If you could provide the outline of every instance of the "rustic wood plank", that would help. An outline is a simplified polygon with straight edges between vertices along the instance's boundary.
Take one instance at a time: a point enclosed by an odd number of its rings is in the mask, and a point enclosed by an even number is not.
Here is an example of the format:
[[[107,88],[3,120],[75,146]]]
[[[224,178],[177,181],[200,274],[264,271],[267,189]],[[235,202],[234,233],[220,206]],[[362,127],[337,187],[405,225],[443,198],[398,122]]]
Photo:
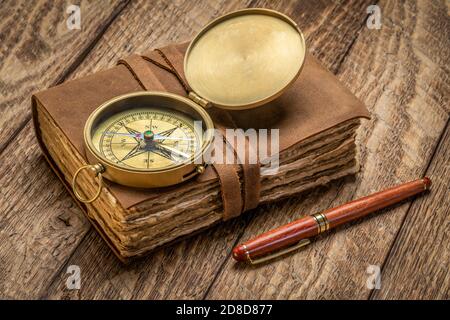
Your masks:
[[[0,169],[1,196],[0,207],[0,242],[2,246],[0,253],[0,298],[36,298],[43,294],[47,282],[67,259],[90,228],[89,224],[83,214],[75,204],[68,198],[67,193],[42,157],[41,152],[33,140],[20,139],[25,142],[20,147],[17,141],[11,143],[0,158],[2,165]],[[30,122],[24,129],[24,134],[32,135],[33,129]],[[30,141],[34,143],[30,146],[26,146]]]
[[[49,0],[31,1],[16,1],[12,0],[3,2],[0,14],[0,74],[0,150],[1,153],[15,134],[24,127],[31,117],[29,102],[31,94],[62,81],[68,72],[82,60],[85,54],[95,42],[97,38],[109,24],[117,13],[121,11],[128,0],[88,1],[53,1]],[[66,11],[70,4],[80,5],[81,29],[70,30],[65,24],[70,15]]]
[[[0,182],[4,186],[1,190],[2,200],[0,204],[0,242],[5,243],[0,253],[0,298],[37,298],[43,295],[57,272],[66,273],[65,263],[91,226],[45,162],[34,138],[32,139],[13,139],[0,156],[0,160],[2,164]],[[88,65],[94,65],[99,68],[105,68],[114,64],[121,57],[137,48],[141,50],[148,49],[147,37],[152,34],[156,39],[163,35],[170,38],[172,34],[182,34],[186,30],[188,38],[192,35],[183,21],[187,12],[191,12],[192,21],[211,14],[229,10],[233,7],[224,2],[213,4],[206,2],[200,2],[203,12],[199,11],[198,3],[187,1],[181,4],[164,1],[154,2],[142,1],[133,3],[116,26],[115,32],[106,34],[100,41],[104,44],[97,47],[94,54],[87,57],[87,62],[76,69],[78,74],[64,76],[68,78],[91,72]],[[31,136],[33,129],[30,120],[17,136]],[[126,29],[130,22],[128,18],[134,21],[135,29]],[[29,92],[23,91],[29,109]],[[144,26],[146,31],[137,37]],[[135,48],[130,49],[130,38]],[[94,64],[89,64],[88,60],[95,60]],[[100,61],[96,61],[99,56],[104,58]],[[118,42],[112,40],[117,36]],[[205,17],[205,22],[211,19]]]
[[[50,297],[93,297],[201,297],[204,293],[204,282],[212,280],[210,266],[219,267],[220,263],[228,253],[236,236],[251,216],[247,216],[229,223],[196,237],[191,241],[187,241],[156,253],[147,259],[131,266],[123,267],[113,258],[107,248],[99,239],[95,233],[90,233],[83,244],[68,264],[79,264],[82,269],[82,290],[68,292],[63,288],[67,276],[64,268],[56,279],[49,294]],[[15,167],[3,172],[4,181],[11,185],[8,198],[14,190],[18,193],[27,191],[34,196],[27,199],[21,199],[14,204],[16,209],[22,215],[12,218],[30,226],[31,222],[19,220],[32,220],[36,214],[42,215],[42,222],[48,227],[54,213],[53,209],[43,210],[50,203],[57,203],[55,192],[41,192],[47,186],[53,186],[63,194],[61,202],[70,202],[58,183],[54,179],[49,181],[45,180],[41,183],[39,179],[44,176],[51,176],[42,163],[43,170],[39,168],[28,172],[22,172],[21,167],[27,160],[33,162],[40,162],[35,144],[31,146],[22,142],[19,147],[13,146],[23,152],[15,152],[16,159],[3,157],[3,163],[16,161]],[[300,197],[275,205],[267,206],[256,211],[260,214],[267,209],[277,223],[284,223],[280,219],[287,209],[300,209],[304,203]],[[431,81],[433,89],[427,92],[431,95],[437,95],[436,101],[442,100],[443,89],[448,88],[442,80],[442,73],[438,73],[438,81]],[[52,253],[59,238],[61,232],[57,228],[45,234],[48,251]],[[331,195],[328,200],[337,195],[332,191],[341,184],[337,184],[328,189],[316,190],[311,196],[304,201],[311,203],[318,201],[318,197],[323,191]],[[371,95],[369,86],[364,88],[359,88],[358,96],[367,96],[374,106],[377,95]],[[22,182],[29,179],[34,182],[23,187],[12,186],[11,180],[14,176],[9,172],[15,172],[17,181]],[[21,248],[15,248],[16,252],[32,251],[36,244],[31,240]],[[62,219],[69,222],[80,212],[72,207]],[[342,68],[360,68],[365,65],[358,65],[346,60]],[[0,281],[0,287],[7,285],[11,286],[10,279],[21,279],[21,276],[10,277],[6,275],[7,283]],[[39,269],[47,263],[29,259],[28,264],[36,264]],[[22,290],[33,291],[34,286],[21,281],[18,285],[29,286]],[[31,274],[29,265],[23,264],[24,270],[23,274]],[[72,236],[84,228],[74,228],[68,233]],[[9,266],[15,262],[8,258],[3,266]],[[325,16],[336,10],[325,10],[321,13]],[[320,49],[313,45],[313,49],[316,54],[320,54]],[[11,222],[4,223],[1,220],[0,225],[9,227]],[[323,16],[314,16],[318,22]],[[257,287],[248,292],[256,293]],[[55,270],[55,266],[50,266],[48,270]],[[288,220],[293,216],[286,216],[284,220]],[[219,246],[217,252],[210,251]],[[103,288],[96,293],[97,286]],[[337,56],[338,61],[342,60],[342,56]],[[282,297],[288,297],[293,295],[285,294]],[[316,30],[317,23],[311,29]],[[333,68],[333,62],[327,66]],[[26,150],[27,158],[22,154]],[[15,294],[11,290],[9,297]],[[85,249],[87,254],[81,256]],[[348,73],[354,76],[353,70]],[[344,72],[340,77],[346,77]],[[221,250],[219,244],[224,244]],[[147,278],[146,273],[152,274]],[[308,35],[308,42],[312,41]],[[200,281],[200,288],[196,289]],[[171,284],[176,287],[170,289]],[[322,209],[328,206],[323,204]],[[357,60],[353,54],[352,59]],[[102,61],[106,66],[108,62]],[[42,284],[47,285],[48,280]],[[58,218],[56,222],[62,221]]]
[[[203,298],[222,264],[226,260],[233,245],[253,215],[268,211],[279,214],[276,204],[257,209],[241,218],[228,222],[202,234],[157,252],[145,259],[126,267],[122,266],[112,254],[96,233],[92,231],[69,261],[68,265],[79,265],[82,273],[82,281],[81,290],[66,290],[65,285],[66,275],[64,269],[56,279],[45,297],[52,298],[143,298],[147,299],[164,298]],[[342,43],[350,45],[358,30],[364,22],[366,2],[355,2],[351,5],[331,2],[290,2],[262,2],[252,3],[253,6],[271,7],[290,15],[297,21],[304,32],[312,49],[323,57],[328,67],[341,60],[348,49]],[[109,39],[119,39],[114,44],[114,48],[122,48],[124,39],[129,42],[130,51],[139,51],[142,47],[135,47],[139,40],[122,34],[132,32],[136,27],[132,24],[127,24],[127,32],[119,29],[123,21],[134,21],[126,12],[118,21],[118,26],[113,25],[106,35]],[[202,18],[195,30],[179,30],[177,25],[172,28],[173,35],[161,34],[155,35],[155,39],[166,39],[170,41],[179,41],[188,39],[210,19]],[[98,57],[107,56],[107,60],[115,59],[123,53],[115,51],[110,57],[109,44],[100,43],[90,56]],[[243,3],[228,4],[218,3],[215,10],[208,10],[216,16],[247,4]],[[76,76],[97,70],[96,64],[102,64],[103,58],[99,62],[88,58],[86,63]],[[334,52],[325,47],[322,55],[321,41],[338,43]],[[332,26],[344,23],[348,30],[344,33],[335,30]],[[154,33],[147,35],[146,26],[137,23],[144,38],[150,37]],[[188,16],[191,14],[189,10],[185,9],[181,11]],[[312,33],[317,34],[317,39],[309,39]],[[358,9],[352,11],[353,5]],[[98,265],[103,266],[99,270]]]
[[[447,65],[441,63],[448,57],[448,49],[441,50],[423,49],[436,47],[449,48],[449,22],[445,1],[433,2],[432,7],[428,1],[381,1],[380,6],[383,12],[383,25],[380,30],[364,28],[340,68],[338,74],[341,80],[366,103],[373,115],[372,120],[363,126],[360,137],[363,170],[354,181],[350,178],[332,185],[328,190],[318,191],[306,198],[292,199],[275,210],[256,216],[245,231],[242,240],[306,214],[317,212],[398,183],[414,179],[423,175],[449,116],[449,86]],[[366,271],[369,265],[382,265],[388,253],[410,204],[405,203],[378,216],[343,228],[326,236],[321,237],[312,245],[292,256],[258,267],[250,267],[237,265],[229,259],[208,293],[207,298],[281,298],[285,299],[312,298],[368,298],[371,291],[366,286],[368,275]]]
[[[450,274],[449,270],[450,260],[450,161],[450,123],[442,138],[436,153],[426,174],[432,179],[433,185],[429,195],[416,200],[411,207],[399,233],[398,237],[384,266],[381,273],[381,285],[380,290],[374,290],[371,298],[376,299],[450,299]]]
[[[96,3],[85,1],[72,3],[80,5],[81,11],[81,30],[70,30],[66,28],[66,9],[70,3],[65,1],[7,1],[2,3],[0,14],[0,37],[2,44],[0,51],[0,151],[5,151],[1,156],[0,180],[2,185],[0,207],[0,240],[2,247],[0,254],[0,298],[26,298],[39,297],[46,288],[45,284],[66,260],[90,227],[82,213],[68,197],[67,193],[44,161],[34,138],[20,139],[14,134],[24,126],[18,136],[32,136],[33,129],[30,120],[30,93],[59,82],[65,77],[95,42],[97,38],[125,5],[127,1],[104,1]]]

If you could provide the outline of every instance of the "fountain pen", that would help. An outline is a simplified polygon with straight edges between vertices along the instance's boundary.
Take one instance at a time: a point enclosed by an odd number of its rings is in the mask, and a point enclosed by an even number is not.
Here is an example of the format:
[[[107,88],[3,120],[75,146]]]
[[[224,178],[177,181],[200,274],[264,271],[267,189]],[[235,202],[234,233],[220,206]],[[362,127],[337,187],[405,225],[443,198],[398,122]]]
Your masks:
[[[246,261],[252,264],[256,264],[270,260],[304,246],[310,243],[310,238],[320,234],[328,230],[362,217],[381,209],[397,203],[419,193],[429,189],[431,185],[431,180],[427,177],[399,185],[370,195],[322,212],[307,216],[295,221],[262,234],[246,242],[235,247],[232,252],[232,257],[238,261]]]

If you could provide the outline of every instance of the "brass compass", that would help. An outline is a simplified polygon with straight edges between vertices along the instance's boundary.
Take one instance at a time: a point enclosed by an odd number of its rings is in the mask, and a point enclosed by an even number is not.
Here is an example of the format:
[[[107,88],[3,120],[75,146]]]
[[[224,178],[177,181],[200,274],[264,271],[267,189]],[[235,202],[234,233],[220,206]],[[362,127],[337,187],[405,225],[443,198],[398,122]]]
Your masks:
[[[202,144],[202,137],[194,133],[193,119],[182,113],[174,110],[170,112],[166,110],[151,106],[127,110],[118,113],[101,123],[95,128],[92,140],[94,145],[104,158],[124,168],[137,169],[166,169],[191,158]]]
[[[84,130],[84,140],[88,164],[78,169],[73,177],[72,186],[76,197],[83,202],[92,202],[100,195],[103,177],[126,186],[148,188],[170,186],[187,180],[205,170],[204,154],[209,151],[213,142],[213,122],[205,109],[211,106],[233,110],[239,110],[257,107],[274,99],[283,93],[298,77],[303,65],[306,51],[304,37],[294,21],[281,13],[265,9],[243,9],[218,18],[201,30],[188,47],[184,62],[184,71],[188,84],[192,89],[187,98],[172,93],[142,91],[123,95],[109,100],[96,109],[87,120]],[[88,200],[79,191],[77,180],[82,170],[93,170],[99,181],[96,194]]]
[[[205,165],[202,158],[206,151],[211,147],[213,139],[213,122],[204,109],[189,99],[169,93],[157,92],[137,92],[116,97],[106,102],[93,112],[87,120],[84,130],[84,139],[87,158],[90,164],[80,167],[73,177],[73,190],[79,200],[88,203],[94,201],[99,195],[101,188],[101,180],[103,176],[109,180],[127,186],[147,188],[167,186],[183,182],[204,171]],[[95,196],[90,199],[83,198],[77,187],[77,179],[80,173],[87,169],[92,169],[99,178],[99,188]]]

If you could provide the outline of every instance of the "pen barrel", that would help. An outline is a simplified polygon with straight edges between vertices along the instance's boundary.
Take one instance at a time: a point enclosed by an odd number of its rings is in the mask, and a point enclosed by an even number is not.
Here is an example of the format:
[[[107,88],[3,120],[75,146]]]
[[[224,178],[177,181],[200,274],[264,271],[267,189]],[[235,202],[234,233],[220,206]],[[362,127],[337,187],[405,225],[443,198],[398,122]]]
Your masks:
[[[315,220],[312,216],[307,216],[305,217],[262,234],[234,248],[232,254],[234,259],[238,261],[251,261],[251,259],[259,257],[279,249],[296,243],[301,239],[308,238],[317,234],[317,224]]]
[[[381,191],[334,208],[322,212],[329,224],[329,228],[333,228],[348,222],[359,218],[381,209],[400,202],[429,188],[431,184],[431,180],[426,177],[425,178],[413,181]]]
[[[378,210],[399,202],[421,192],[428,189],[431,184],[431,180],[425,176],[425,178],[413,181],[379,192],[350,202],[342,205],[311,216],[306,216],[300,219],[260,235],[234,248],[232,254],[234,259],[238,261],[249,261],[294,244],[303,239],[312,237],[337,226],[364,216]]]

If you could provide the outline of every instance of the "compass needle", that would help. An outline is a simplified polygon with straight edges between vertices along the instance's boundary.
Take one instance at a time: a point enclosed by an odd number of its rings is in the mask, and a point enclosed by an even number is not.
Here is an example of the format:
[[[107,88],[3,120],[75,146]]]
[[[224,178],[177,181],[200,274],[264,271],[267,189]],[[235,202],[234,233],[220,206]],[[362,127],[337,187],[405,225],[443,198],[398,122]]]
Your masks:
[[[134,139],[139,142],[140,139],[142,139],[142,133],[140,133],[140,132],[130,128],[125,125],[123,125],[125,129],[129,132],[130,135],[134,135]]]
[[[196,146],[201,146],[201,139],[194,130],[194,120],[189,116],[174,110],[143,107],[122,111],[104,120],[104,124],[98,128],[97,132],[99,136],[98,143],[101,154],[108,160],[119,166],[144,170],[164,170],[174,165],[185,162],[192,158],[196,150]]]
[[[116,135],[127,136],[135,138],[141,138],[142,134],[138,133],[139,134],[128,133],[112,132],[103,132],[103,134],[110,135]]]
[[[187,159],[188,157],[189,159],[190,155],[175,148],[167,146],[168,145],[160,145],[159,148],[164,150],[164,149],[169,151],[172,155],[172,153]]]
[[[154,140],[162,140],[157,142],[164,142],[166,140],[183,141],[191,141],[195,140],[191,138],[186,138],[170,137],[162,137],[158,135],[155,135],[154,138]]]

